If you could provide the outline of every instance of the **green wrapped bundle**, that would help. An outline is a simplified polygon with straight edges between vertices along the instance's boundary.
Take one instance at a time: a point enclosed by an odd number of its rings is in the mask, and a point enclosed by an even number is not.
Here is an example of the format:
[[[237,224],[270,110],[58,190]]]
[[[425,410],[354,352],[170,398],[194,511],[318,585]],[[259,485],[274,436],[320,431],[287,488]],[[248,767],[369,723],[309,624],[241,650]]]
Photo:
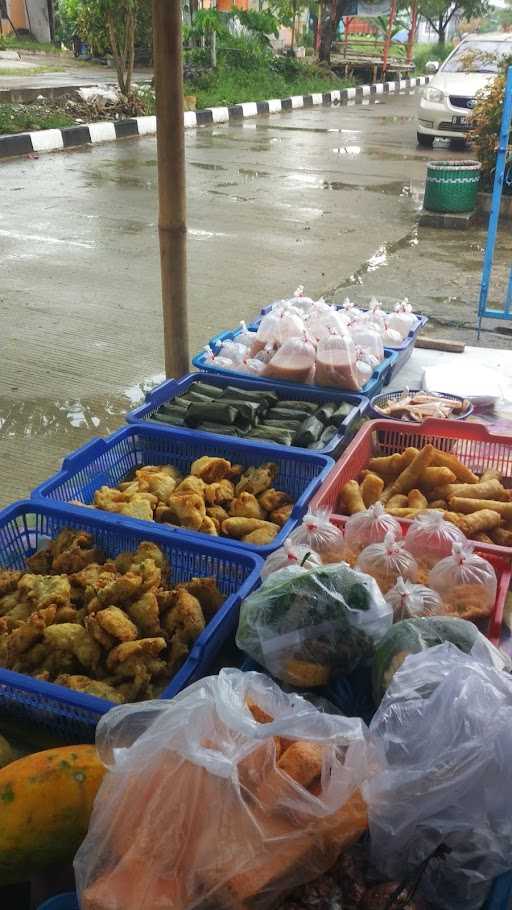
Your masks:
[[[247,434],[247,438],[251,438],[267,440],[283,445],[288,446],[292,446],[293,437],[292,432],[284,428],[272,427],[261,424],[256,427]]]
[[[337,403],[333,402],[326,402],[316,411],[315,416],[325,424],[332,422],[333,417],[338,407]]]
[[[288,420],[298,420],[303,421],[310,417],[309,412],[302,410],[298,408],[294,409],[290,409],[278,407],[274,407],[268,411],[267,417],[273,420],[280,419],[286,422]]]
[[[280,400],[277,405],[280,409],[295,410],[299,410],[307,412],[315,415],[318,408],[318,403],[314,402],[307,402],[299,400]]]
[[[244,389],[240,389],[234,386],[227,386],[223,391],[222,398],[226,398],[230,400],[252,401],[256,402],[265,403],[271,405],[279,403],[279,396],[271,391],[252,390],[250,391]]]
[[[230,426],[234,424],[238,416],[238,410],[234,407],[230,405],[222,403],[221,400],[204,403],[194,402],[190,406],[186,414],[186,423],[190,426],[196,426],[200,423],[209,422]]]
[[[189,386],[189,390],[203,395],[210,398],[217,399],[223,396],[224,389],[199,381],[195,381]]]
[[[183,416],[171,415],[158,412],[152,415],[151,419],[164,424],[176,427],[181,427],[186,426],[185,421]]]
[[[337,426],[329,425],[324,430],[317,442],[311,445],[310,448],[320,450],[324,448],[331,442],[334,437],[338,432]]]
[[[307,448],[319,440],[324,430],[324,424],[312,415],[304,421],[294,437],[294,445]]]

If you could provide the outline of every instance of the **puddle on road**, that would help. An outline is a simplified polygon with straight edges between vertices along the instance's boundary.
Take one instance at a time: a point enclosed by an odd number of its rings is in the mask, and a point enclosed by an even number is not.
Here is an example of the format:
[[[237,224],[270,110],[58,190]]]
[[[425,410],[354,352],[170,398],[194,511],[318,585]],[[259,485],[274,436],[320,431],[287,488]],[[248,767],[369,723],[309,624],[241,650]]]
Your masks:
[[[409,197],[413,195],[411,185],[405,184],[401,181],[392,181],[387,183],[377,184],[355,184],[338,181],[323,181],[323,188],[327,190],[340,191],[355,191],[368,192],[403,197]]]
[[[210,194],[221,196],[231,199],[237,202],[254,202],[255,198],[247,197],[232,193],[223,192],[217,189],[210,189],[206,191]]]
[[[192,161],[188,163],[194,167],[201,169],[212,171],[223,171],[228,170],[224,166],[216,164]]]
[[[56,434],[64,436],[78,436],[80,430],[88,429],[93,434],[103,435],[111,432],[117,428],[127,412],[143,402],[146,392],[164,380],[164,374],[158,374],[141,383],[127,388],[124,393],[116,397],[112,396],[77,399],[64,399],[60,400],[41,398],[18,401],[0,396],[0,427],[3,437],[24,439],[38,437],[46,437]]]
[[[341,155],[346,155],[350,157],[359,155],[361,152],[361,147],[357,145],[349,145],[347,146],[336,147],[331,150],[336,154]]]
[[[415,247],[419,244],[418,231],[417,225],[407,234],[395,242],[381,244],[368,260],[367,260],[354,272],[340,283],[332,290],[328,292],[327,297],[332,297],[338,292],[348,287],[355,285],[364,285],[364,276],[377,271],[384,267],[388,266],[390,258],[395,254],[403,249]]]

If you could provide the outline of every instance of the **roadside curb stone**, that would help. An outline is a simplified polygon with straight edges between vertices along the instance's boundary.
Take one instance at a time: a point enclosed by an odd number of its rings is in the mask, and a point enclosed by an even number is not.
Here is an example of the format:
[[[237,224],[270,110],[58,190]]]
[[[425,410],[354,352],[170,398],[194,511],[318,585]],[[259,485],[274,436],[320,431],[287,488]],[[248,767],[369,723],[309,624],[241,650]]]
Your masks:
[[[428,75],[325,92],[257,102],[246,102],[226,107],[216,107],[184,113],[184,127],[188,129],[214,124],[240,120],[257,116],[299,109],[309,109],[315,106],[337,104],[341,105],[360,104],[382,94],[397,93],[426,85],[429,81]],[[0,136],[0,159],[10,158],[80,147],[120,139],[156,134],[157,126],[156,116],[144,116],[115,121],[106,121],[89,124],[79,124],[61,129],[52,129]]]

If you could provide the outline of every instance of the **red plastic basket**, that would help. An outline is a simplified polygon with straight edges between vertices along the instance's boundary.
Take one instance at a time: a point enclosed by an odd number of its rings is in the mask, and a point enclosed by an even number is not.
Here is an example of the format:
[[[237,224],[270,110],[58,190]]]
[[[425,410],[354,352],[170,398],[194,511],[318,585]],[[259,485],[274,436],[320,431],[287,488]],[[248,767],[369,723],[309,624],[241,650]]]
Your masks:
[[[508,550],[505,550],[506,556],[501,551],[505,549],[476,542],[474,551],[493,564],[497,577],[497,592],[494,608],[487,622],[478,624],[482,632],[494,645],[499,646],[506,602],[512,576],[512,558]],[[343,530],[348,517],[337,515],[331,515],[331,522]],[[400,520],[404,535],[411,521]]]

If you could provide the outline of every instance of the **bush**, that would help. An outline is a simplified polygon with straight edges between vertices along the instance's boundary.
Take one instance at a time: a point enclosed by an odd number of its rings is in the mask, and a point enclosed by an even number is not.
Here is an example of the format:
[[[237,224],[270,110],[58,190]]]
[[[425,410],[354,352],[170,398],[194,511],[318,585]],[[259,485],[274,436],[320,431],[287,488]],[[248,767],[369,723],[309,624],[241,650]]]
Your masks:
[[[417,72],[421,74],[425,72],[426,63],[431,60],[437,60],[440,64],[445,60],[452,51],[454,47],[452,44],[448,43],[444,45],[434,44],[419,44],[415,46],[414,55],[414,61]]]
[[[478,101],[473,113],[473,121],[471,137],[475,147],[478,159],[482,166],[481,179],[483,189],[488,191],[492,190],[503,108],[505,81],[505,74],[501,73],[495,78],[490,86],[478,96]],[[504,193],[511,194],[512,190],[505,182],[503,189]],[[509,146],[509,152],[512,152],[512,146]]]

